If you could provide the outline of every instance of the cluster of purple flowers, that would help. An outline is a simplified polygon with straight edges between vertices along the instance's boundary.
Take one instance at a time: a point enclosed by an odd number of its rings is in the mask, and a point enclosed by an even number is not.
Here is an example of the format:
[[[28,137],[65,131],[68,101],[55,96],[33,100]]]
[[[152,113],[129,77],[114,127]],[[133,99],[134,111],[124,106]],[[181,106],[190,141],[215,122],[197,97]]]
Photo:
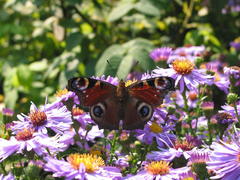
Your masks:
[[[168,68],[157,67],[150,73],[146,73],[140,76],[136,73],[129,75],[129,81],[136,79],[145,79],[153,77],[166,76],[174,78],[176,90],[166,96],[162,105],[155,109],[151,120],[145,125],[144,129],[111,131],[99,128],[88,113],[76,106],[80,102],[75,93],[64,90],[57,92],[55,101],[39,107],[32,103],[28,114],[18,114],[16,120],[4,125],[4,131],[0,135],[0,162],[2,162],[0,179],[14,179],[14,172],[8,172],[6,167],[11,165],[11,157],[21,158],[26,164],[31,162],[53,177],[63,177],[67,179],[99,179],[128,180],[143,179],[152,180],[157,179],[161,180],[212,179],[240,179],[240,141],[239,137],[240,115],[239,87],[235,87],[240,81],[240,68],[236,66],[232,67],[218,60],[198,64],[198,60],[204,57],[206,51],[204,46],[190,46],[178,48],[174,50],[168,47],[154,49],[150,54],[154,61],[163,61]],[[219,110],[215,103],[211,98],[214,92],[212,88],[216,88],[227,97]],[[117,85],[118,78],[101,76],[95,78]],[[3,116],[13,116],[13,111],[4,108],[2,112]],[[69,106],[70,101],[75,103]]]

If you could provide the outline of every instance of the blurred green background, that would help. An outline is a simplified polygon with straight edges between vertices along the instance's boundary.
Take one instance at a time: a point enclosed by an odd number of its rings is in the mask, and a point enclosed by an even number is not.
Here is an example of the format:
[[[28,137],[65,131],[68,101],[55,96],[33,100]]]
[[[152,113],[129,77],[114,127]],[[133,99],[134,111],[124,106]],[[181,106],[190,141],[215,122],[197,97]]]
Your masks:
[[[227,0],[0,0],[0,84],[0,102],[2,106],[14,109],[18,112],[27,112],[31,101],[39,105],[45,102],[46,95],[51,99],[56,91],[65,87],[68,79],[73,76],[110,75],[125,78],[130,71],[136,71],[145,72],[152,69],[156,66],[149,56],[149,52],[156,47],[169,46],[174,48],[188,44],[197,45],[205,45],[213,60],[223,56],[231,62],[236,57],[228,44],[239,36],[240,23],[239,12],[234,12],[234,4]],[[238,0],[232,1],[236,4]],[[138,64],[133,65],[137,60]]]

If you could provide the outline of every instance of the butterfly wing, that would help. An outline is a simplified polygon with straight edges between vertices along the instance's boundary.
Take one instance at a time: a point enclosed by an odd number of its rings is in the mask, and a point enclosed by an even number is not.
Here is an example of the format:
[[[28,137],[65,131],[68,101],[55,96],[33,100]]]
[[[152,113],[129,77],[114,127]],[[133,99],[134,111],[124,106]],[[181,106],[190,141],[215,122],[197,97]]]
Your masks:
[[[119,120],[117,111],[118,111],[120,105],[117,100],[115,96],[116,88],[117,87],[109,83],[91,78],[86,78],[80,77],[78,78],[73,78],[68,81],[68,84],[67,89],[71,91],[75,92],[79,99],[81,105],[85,107],[89,108],[90,114],[93,120],[97,123],[100,128],[109,129],[118,129],[119,125]]]
[[[117,87],[109,83],[91,78],[86,78],[80,77],[78,78],[73,78],[69,80],[68,79],[68,84],[67,89],[71,91],[75,92],[79,99],[81,105],[87,107],[89,107],[100,102],[106,100],[104,99],[111,97],[113,93],[114,94],[116,88]]]
[[[134,83],[128,87],[129,93],[131,97],[134,97],[143,101],[149,104],[154,107],[155,107],[159,106],[162,102],[165,96],[169,91],[174,90],[174,81],[172,78],[168,77],[159,77],[155,78],[152,78],[144,80]]]
[[[129,95],[129,96],[128,100],[126,104],[124,120],[123,125],[123,129],[142,129],[146,123],[150,120],[153,114],[154,108],[158,106],[162,103],[163,99],[167,92],[174,89],[174,81],[172,78],[164,77],[159,77],[157,78],[153,78],[141,81],[133,84],[128,87]]]

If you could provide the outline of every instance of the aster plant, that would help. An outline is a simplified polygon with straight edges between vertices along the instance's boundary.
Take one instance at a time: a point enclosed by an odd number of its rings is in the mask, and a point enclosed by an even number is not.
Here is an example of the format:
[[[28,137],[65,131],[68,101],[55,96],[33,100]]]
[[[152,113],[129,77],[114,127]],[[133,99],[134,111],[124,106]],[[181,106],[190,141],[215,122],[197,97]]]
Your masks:
[[[239,156],[240,152],[239,134],[240,124],[240,104],[239,93],[236,87],[239,80],[239,66],[231,66],[218,60],[208,62],[204,58],[206,51],[205,46],[187,46],[178,48],[163,47],[153,50],[149,55],[158,67],[149,72],[144,73],[134,72],[128,75],[126,86],[136,81],[162,76],[172,77],[175,81],[175,91],[166,95],[161,105],[154,109],[153,115],[150,121],[146,123],[143,129],[126,130],[122,129],[116,130],[100,129],[87,111],[78,105],[80,101],[75,93],[65,89],[57,91],[55,99],[47,100],[43,106],[35,105],[32,101],[29,110],[24,113],[17,114],[10,109],[4,108],[1,113],[2,121],[0,130],[0,179],[23,179],[31,176],[32,179],[47,178],[81,179],[85,180],[89,179],[130,180],[139,179],[158,180],[215,179],[238,179],[240,170]],[[91,77],[116,85],[120,82],[118,78],[104,75],[99,77]],[[216,89],[223,94],[223,102],[216,101],[215,97]],[[27,167],[35,169],[33,174]]]

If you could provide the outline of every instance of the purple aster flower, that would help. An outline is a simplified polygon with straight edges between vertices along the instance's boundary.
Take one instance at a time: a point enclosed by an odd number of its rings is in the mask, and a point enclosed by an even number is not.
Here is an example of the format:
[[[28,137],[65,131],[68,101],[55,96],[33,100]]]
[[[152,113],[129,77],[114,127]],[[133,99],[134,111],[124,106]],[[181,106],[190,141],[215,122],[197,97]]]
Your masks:
[[[212,111],[214,108],[214,102],[210,101],[205,101],[201,103],[201,108],[206,111]]]
[[[65,102],[66,101],[70,99],[74,99],[73,100],[75,104],[80,104],[79,101],[79,100],[75,93],[71,91],[66,90],[68,89],[65,89],[57,91],[55,95],[57,98],[56,102],[55,103]]]
[[[129,175],[126,177],[122,179],[126,180],[137,180],[141,179],[150,180],[157,180],[178,179],[178,172],[171,168],[169,162],[163,161],[153,161],[151,162],[145,166],[145,168],[137,173],[136,175]]]
[[[208,161],[209,161],[209,155],[210,151],[207,149],[193,149],[195,150],[191,152],[188,164],[190,165],[194,164],[205,163]]]
[[[175,79],[175,86],[179,85],[180,87],[180,92],[183,92],[186,86],[189,90],[193,91],[197,91],[199,84],[207,84],[211,85],[213,82],[213,76],[207,75],[203,69],[195,69],[194,66],[194,62],[193,64],[190,60],[183,58],[179,59],[175,59],[170,65],[170,68],[168,69],[164,69],[160,68],[153,70],[154,76],[158,77],[159,76],[164,76],[173,77],[171,78]]]
[[[123,168],[129,167],[129,163],[128,160],[126,156],[120,156],[122,157],[118,157],[118,158],[114,163],[117,167],[122,169]]]
[[[9,173],[9,174],[5,176],[2,174],[0,174],[0,180],[14,180],[15,179],[13,175],[11,174],[13,173]]]
[[[70,131],[65,131],[64,134],[63,133],[60,137],[59,135],[58,142],[63,144],[65,145],[65,149],[67,149],[69,146],[74,144],[75,142],[74,137],[76,134],[74,130],[72,129],[68,130]]]
[[[240,80],[240,67],[236,66],[232,66],[230,67],[224,67],[224,74],[229,75],[227,76],[231,76],[238,80],[239,78]]]
[[[224,110],[220,110],[219,113],[226,113],[230,114],[233,118],[234,120],[238,118],[237,117],[236,112],[234,107],[230,105],[224,105],[220,107]],[[239,100],[236,104],[236,109],[239,116],[240,114],[240,102]]]
[[[197,131],[200,131],[201,133],[202,130],[207,128],[208,126],[208,119],[204,116],[199,116],[201,117],[197,117],[197,118],[192,120],[191,122],[191,128],[197,129]],[[203,138],[201,139],[206,138],[207,131],[205,131],[202,135],[198,135],[198,137]],[[188,124],[186,125],[190,126]],[[213,123],[215,122],[210,122]],[[184,123],[186,123],[185,121]],[[187,127],[189,128],[190,128],[190,127]]]
[[[224,112],[220,112],[218,113],[214,116],[217,121],[218,124],[229,124],[227,125],[234,123],[232,122],[237,122],[237,121],[236,117],[233,117],[230,113]]]
[[[93,77],[95,76],[91,77],[98,80],[101,80],[109,83],[114,85],[118,85],[119,81],[118,78],[109,76],[105,77],[105,75],[104,75],[100,77]]]
[[[122,176],[119,169],[115,167],[111,167],[105,166],[105,164],[102,158],[95,155],[89,154],[70,154],[67,158],[67,160],[58,160],[50,157],[44,158],[47,162],[43,168],[47,171],[53,172],[53,177],[64,177],[68,180],[75,179],[80,179],[85,180],[83,179],[93,180],[100,179],[105,180],[120,179]]]
[[[153,151],[147,154],[146,158],[149,160],[163,160],[169,162],[173,161],[176,158],[180,158],[178,157],[184,156],[186,160],[187,159],[191,156],[189,154],[185,152],[181,149],[169,148],[170,149],[159,148],[160,151]]]
[[[222,9],[222,13],[225,14],[231,12],[240,12],[240,1],[238,0],[228,0],[228,2],[226,6]]]
[[[4,108],[3,107],[2,112],[3,115],[12,117],[14,115],[14,111],[8,108]]]
[[[230,46],[234,47],[238,52],[240,49],[240,42],[234,42],[234,41],[230,43]]]
[[[170,142],[173,144],[169,145],[165,144],[168,146],[168,149],[159,147],[159,151],[153,151],[147,154],[147,159],[152,160],[160,160],[171,161],[175,159],[173,158],[178,158],[182,156],[186,159],[187,159],[191,156],[190,155],[194,150],[198,144],[198,142],[188,137],[189,138],[187,138],[183,140],[177,140]]]
[[[23,114],[17,116],[20,121],[14,121],[14,125],[12,129],[14,131],[19,130],[17,129],[31,128],[35,130],[44,134],[47,134],[47,128],[51,129],[57,133],[62,133],[70,129],[72,123],[71,112],[67,110],[68,109],[64,106],[58,106],[55,104],[47,104],[43,106],[42,106],[38,109],[35,105],[33,102],[30,108],[30,113],[28,116]]]
[[[222,72],[224,66],[226,66],[226,63],[224,63],[220,60],[215,60],[205,63],[201,64],[200,67],[202,69],[206,69],[210,71],[217,72],[217,73]]]
[[[207,162],[207,169],[212,171],[216,174],[210,179],[219,179],[226,180],[239,179],[240,177],[240,162],[239,164],[240,158],[240,149],[239,142],[233,141],[230,143],[226,143],[222,141],[218,142],[214,142],[211,146],[212,151],[210,154],[209,158],[210,158],[209,162]]]
[[[104,133],[103,135],[104,130],[102,128],[101,131],[97,125],[93,126],[92,126],[91,130],[88,130],[81,128],[80,127],[78,132],[80,136],[81,137],[86,140],[89,141],[95,142],[94,141],[94,139],[97,137],[104,137]]]
[[[188,171],[184,171],[180,173],[179,174],[179,180],[197,180],[197,176],[189,169]]]
[[[147,124],[145,126],[143,130],[139,129],[136,130],[136,135],[138,139],[142,142],[147,143],[145,144],[150,144],[152,143],[155,138],[159,146],[165,146],[165,144],[170,144],[170,141],[174,141],[176,138],[176,136],[175,135],[170,133],[169,131],[172,130],[172,126],[171,125],[167,125],[163,126],[155,121],[156,122],[151,122],[151,125]]]
[[[173,54],[183,56],[197,56],[195,57],[203,55],[205,51],[205,47],[203,46],[187,46],[185,47],[180,47],[175,50],[174,50]]]
[[[171,54],[172,52],[172,48],[167,47],[163,47],[161,48],[157,48],[150,52],[149,56],[156,62],[162,61],[166,61]]]
[[[213,84],[215,84],[220,90],[224,91],[225,94],[228,94],[229,92],[230,83],[229,79],[226,75],[218,73],[215,73],[214,78]]]
[[[2,161],[11,155],[15,153],[23,153],[23,150],[31,151],[31,150],[35,151],[38,155],[46,154],[49,152],[53,153],[61,151],[65,146],[64,144],[59,144],[57,140],[57,136],[50,138],[41,134],[36,133],[31,129],[25,129],[17,132],[16,136],[12,136],[9,140],[3,139],[0,138],[0,161]],[[49,151],[46,150],[47,147]]]
[[[77,120],[80,123],[81,127],[81,128],[86,129],[87,125],[91,124],[92,125],[96,125],[96,124],[91,118],[89,113],[84,111],[81,109],[77,107],[74,107],[72,110],[73,119]]]
[[[126,79],[129,80],[140,80],[142,76],[142,73],[140,72],[133,72],[129,73]]]

